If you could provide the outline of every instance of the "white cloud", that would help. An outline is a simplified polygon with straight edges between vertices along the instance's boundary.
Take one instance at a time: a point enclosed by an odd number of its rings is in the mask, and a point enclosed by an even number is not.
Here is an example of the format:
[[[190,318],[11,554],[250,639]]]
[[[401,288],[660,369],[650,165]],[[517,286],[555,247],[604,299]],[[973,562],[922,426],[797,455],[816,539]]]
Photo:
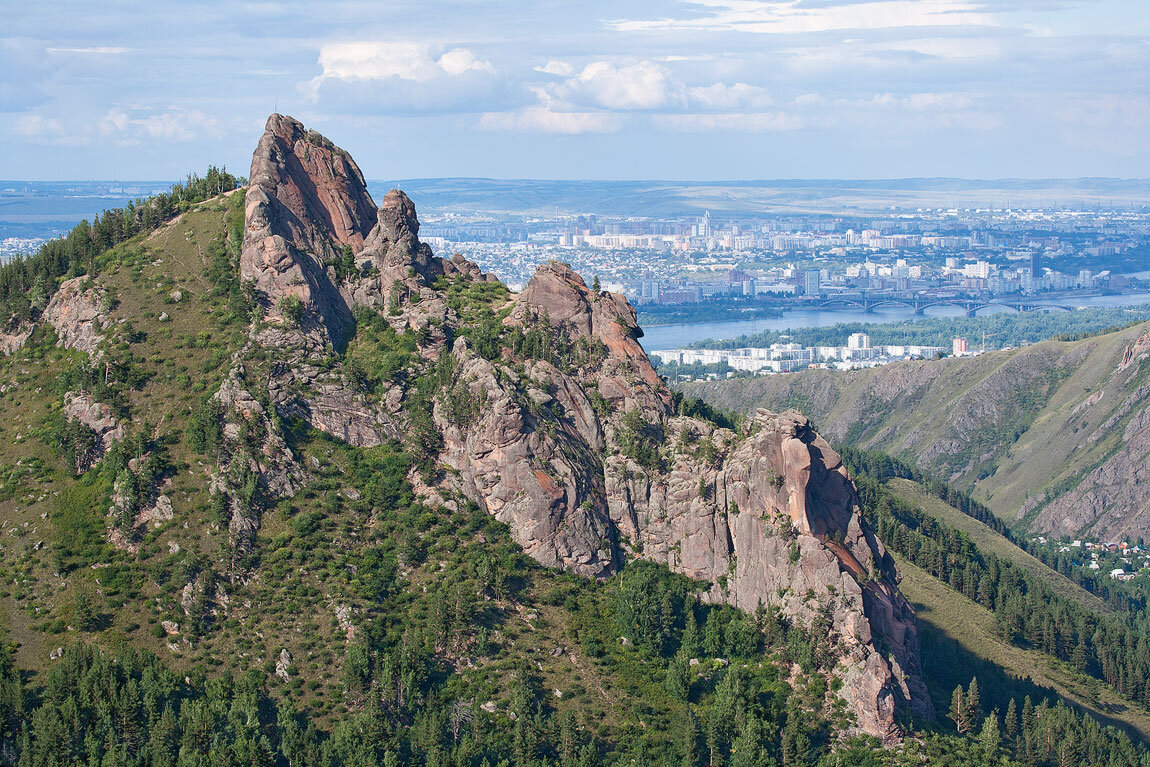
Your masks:
[[[709,109],[731,110],[736,109],[758,110],[771,105],[773,100],[765,89],[740,82],[732,85],[721,83],[690,88],[687,93],[693,103]]]
[[[448,76],[458,76],[470,71],[494,73],[494,68],[490,62],[478,59],[469,49],[457,48],[448,51],[438,58],[437,63]]]
[[[722,131],[759,133],[789,131],[801,128],[803,124],[801,119],[796,115],[781,111],[776,112],[696,114],[667,114],[653,116],[652,120],[656,126],[669,130],[688,132],[703,132]]]
[[[65,53],[80,54],[103,55],[117,55],[129,52],[130,48],[107,46],[97,46],[93,47],[77,47],[73,48],[55,47],[51,47],[44,50],[49,53]]]
[[[643,61],[632,65],[618,66],[608,61],[596,61],[589,64],[578,74],[570,78],[555,88],[553,94],[556,98],[574,103],[591,104],[614,110],[649,110],[663,107],[680,105],[684,102],[683,86],[673,79],[667,68],[653,62]]]
[[[617,30],[627,32],[643,32],[685,30],[794,34],[856,29],[885,29],[906,27],[995,26],[995,15],[980,11],[975,0],[875,0],[871,2],[844,3],[839,5],[805,6],[801,0],[694,0],[688,5],[704,8],[703,12],[676,19],[670,18],[651,20],[620,19],[608,23]]]
[[[609,133],[619,129],[623,121],[619,115],[603,112],[571,112],[553,111],[549,106],[537,105],[509,112],[492,112],[482,115],[479,122],[481,128],[494,131],[534,132],[571,135],[589,133]]]
[[[535,66],[534,70],[541,73],[562,76],[570,76],[574,74],[575,70],[572,64],[568,62],[560,60],[550,60],[543,66]]]
[[[163,112],[143,113],[139,108],[128,111],[114,107],[107,112],[99,122],[98,127],[101,133],[125,143],[135,143],[142,139],[173,141],[191,141],[208,135],[221,136],[221,126],[218,120],[198,110],[188,110],[173,108]]]
[[[322,70],[321,74],[309,82],[313,95],[326,80],[335,79],[347,81],[398,79],[421,83],[444,77],[456,77],[469,72],[495,73],[492,64],[475,56],[473,52],[465,48],[455,48],[436,56],[436,50],[432,46],[420,43],[363,41],[323,45],[320,51],[318,62]]]
[[[38,114],[24,114],[16,117],[13,123],[14,131],[21,135],[34,138],[49,138],[62,136],[65,132],[61,121],[55,118],[48,118]]]

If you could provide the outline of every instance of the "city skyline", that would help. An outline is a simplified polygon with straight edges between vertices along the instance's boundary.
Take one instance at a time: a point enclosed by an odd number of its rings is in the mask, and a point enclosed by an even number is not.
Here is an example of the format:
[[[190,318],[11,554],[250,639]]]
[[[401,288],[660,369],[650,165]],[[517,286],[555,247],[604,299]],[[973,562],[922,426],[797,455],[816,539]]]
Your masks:
[[[1150,176],[1150,159],[1139,149],[1150,125],[1150,14],[1131,0],[1032,2],[985,0],[699,0],[695,2],[558,2],[528,14],[515,4],[341,2],[319,6],[285,3],[116,5],[92,19],[76,3],[5,4],[6,37],[0,38],[0,135],[9,149],[0,178],[177,178],[210,162],[245,172],[247,150],[269,113],[278,109],[334,135],[364,166],[390,178],[440,177],[670,179]]]

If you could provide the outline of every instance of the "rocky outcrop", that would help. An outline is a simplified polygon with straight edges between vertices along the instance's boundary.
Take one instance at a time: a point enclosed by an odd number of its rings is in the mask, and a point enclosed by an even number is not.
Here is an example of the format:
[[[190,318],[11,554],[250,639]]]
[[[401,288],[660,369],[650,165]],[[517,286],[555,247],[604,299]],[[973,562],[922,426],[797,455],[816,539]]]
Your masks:
[[[255,538],[261,523],[261,506],[259,496],[278,498],[293,496],[303,480],[304,473],[272,421],[266,408],[248,391],[243,364],[238,362],[233,367],[228,378],[213,398],[218,403],[222,425],[222,436],[226,447],[220,464],[212,476],[209,488],[212,496],[227,512],[229,538],[236,558],[233,566],[254,548]]]
[[[112,324],[104,315],[104,290],[90,282],[88,277],[79,277],[64,281],[53,295],[42,316],[56,331],[58,338],[57,346],[77,350],[97,359],[100,355],[99,345],[104,339],[103,331]]]
[[[906,708],[923,717],[933,716],[921,675],[914,610],[898,590],[894,562],[859,516],[857,494],[838,456],[800,414],[760,411],[741,436],[696,419],[671,418],[668,432],[691,434],[691,444],[678,446],[664,475],[645,474],[621,455],[607,459],[607,498],[612,518],[632,550],[690,576],[713,584],[707,598],[752,611],[761,605],[778,607],[784,616],[808,626],[825,617],[845,662],[843,693],[863,730],[884,737],[896,737],[895,713]],[[704,451],[718,457],[711,464],[698,458]]]
[[[0,355],[9,356],[21,348],[32,334],[34,327],[31,323],[25,322],[21,323],[15,323],[14,326],[0,332]]]
[[[705,597],[751,610],[767,604],[807,626],[824,624],[842,660],[842,691],[861,730],[886,738],[897,738],[896,714],[907,709],[928,718],[933,712],[920,676],[914,612],[899,592],[892,560],[859,516],[856,492],[838,457],[798,413],[761,413],[739,434],[674,412],[674,400],[641,347],[635,311],[622,296],[591,290],[566,264],[544,263],[512,304],[497,308],[504,324],[484,327],[486,342],[472,347],[438,280],[473,282],[492,279],[462,257],[439,259],[418,239],[419,223],[412,200],[393,189],[376,212],[353,162],[331,143],[278,114],[270,119],[253,159],[241,269],[262,294],[269,317],[253,338],[276,353],[266,388],[278,415],[295,415],[356,445],[373,445],[388,437],[407,438],[415,377],[431,378],[435,393],[413,405],[429,409],[437,435],[425,444],[409,444],[445,468],[431,484],[414,483],[428,499],[462,494],[506,524],[515,540],[538,562],[598,578],[615,572],[630,557],[646,557],[711,584]],[[254,430],[264,448],[258,455],[235,450],[216,476],[212,490],[230,503],[233,541],[250,540],[259,523],[239,493],[253,475],[271,492],[290,493],[292,456],[272,429],[272,416],[248,393],[240,367],[217,397],[228,414],[224,437],[239,446]],[[344,342],[355,311],[376,311],[399,333],[410,332],[419,347],[415,369],[369,401],[351,381],[334,352]],[[300,302],[298,328],[279,310],[284,299]]]
[[[345,245],[357,252],[376,222],[376,208],[368,192],[361,172],[349,155],[316,132],[306,130],[298,121],[277,114],[270,117],[253,157],[245,201],[246,230],[240,260],[241,276],[253,282],[273,321],[289,326],[296,322],[285,309],[286,302],[299,301],[304,311],[298,322],[304,331],[311,331],[329,343],[338,344],[350,330],[353,319],[327,272],[327,264],[341,257]]]
[[[125,433],[125,428],[114,415],[112,410],[108,405],[95,401],[91,395],[81,392],[68,392],[64,396],[63,416],[66,420],[79,422],[91,429],[96,439],[91,464],[97,463],[115,442],[123,440]]]
[[[862,730],[887,738],[897,737],[896,713],[905,709],[929,718],[933,711],[921,676],[914,611],[899,592],[893,561],[859,516],[856,491],[835,453],[798,413],[760,413],[742,434],[718,428],[703,420],[674,416],[670,394],[638,344],[633,311],[622,297],[591,293],[581,279],[565,265],[545,264],[518,298],[506,322],[526,327],[545,322],[565,349],[564,370],[545,360],[525,360],[520,374],[509,363],[481,359],[460,341],[452,352],[463,394],[482,404],[472,421],[453,422],[439,405],[434,413],[445,440],[443,459],[457,488],[508,525],[516,541],[538,561],[596,577],[611,573],[628,557],[645,557],[712,585],[706,598],[754,611],[759,605],[778,607],[785,616],[809,626],[826,615],[845,664],[843,692]],[[625,448],[637,421],[650,427],[663,465],[640,464]]]
[[[1138,337],[1133,344],[1127,345],[1124,351],[1123,357],[1119,365],[1119,371],[1124,370],[1136,362],[1150,358],[1150,331]]]

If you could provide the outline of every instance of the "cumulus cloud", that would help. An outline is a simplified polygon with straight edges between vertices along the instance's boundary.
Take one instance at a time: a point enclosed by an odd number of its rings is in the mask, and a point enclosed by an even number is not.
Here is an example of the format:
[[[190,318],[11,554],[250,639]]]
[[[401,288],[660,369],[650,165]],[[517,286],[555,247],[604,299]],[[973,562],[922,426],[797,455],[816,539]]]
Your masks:
[[[596,61],[586,65],[582,71],[563,82],[551,91],[554,97],[570,103],[592,105],[614,110],[647,110],[684,104],[683,86],[674,79],[666,67],[647,60],[631,65],[618,66],[608,61]]]
[[[691,102],[704,108],[722,110],[742,109],[755,110],[770,106],[773,100],[765,89],[740,82],[731,85],[720,83],[690,88],[688,94]]]
[[[536,105],[513,111],[487,113],[481,116],[478,126],[486,130],[517,132],[533,132],[570,135],[589,133],[609,133],[618,130],[624,120],[618,115],[606,112],[571,112],[555,111],[546,105]]]
[[[108,110],[98,124],[99,132],[123,143],[135,143],[143,139],[186,142],[202,138],[206,135],[221,136],[221,126],[218,120],[198,110],[188,110],[173,108],[160,112],[150,112],[140,109],[114,108]]]
[[[364,41],[323,45],[320,51],[318,62],[323,72],[310,82],[314,92],[326,81],[333,79],[348,81],[381,80],[393,78],[421,83],[444,77],[455,77],[470,72],[494,73],[494,66],[488,61],[480,59],[467,48],[455,48],[438,55],[432,46],[420,43]]]
[[[541,73],[562,76],[569,76],[574,74],[575,70],[574,66],[568,62],[560,60],[549,60],[544,66],[535,66],[534,70]]]
[[[322,73],[299,86],[307,98],[335,111],[347,113],[377,114],[384,110],[391,115],[489,111],[493,108],[518,106],[507,101],[506,81],[499,77],[493,64],[468,48],[458,47],[446,49],[421,43],[395,42],[350,42],[322,46],[318,60]]]
[[[16,133],[28,137],[50,138],[60,136],[64,134],[63,124],[56,118],[51,118],[36,114],[23,114],[17,116],[13,122],[13,127]]]

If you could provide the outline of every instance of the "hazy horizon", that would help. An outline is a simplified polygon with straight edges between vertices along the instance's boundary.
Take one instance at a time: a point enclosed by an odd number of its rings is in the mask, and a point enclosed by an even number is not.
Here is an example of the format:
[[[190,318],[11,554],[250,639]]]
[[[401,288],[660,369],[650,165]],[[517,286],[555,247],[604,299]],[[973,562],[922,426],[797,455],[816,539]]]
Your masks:
[[[542,10],[513,3],[395,2],[383,7],[355,0],[312,5],[275,2],[115,5],[90,15],[87,5],[64,1],[6,6],[0,48],[0,135],[7,149],[0,170],[4,178],[175,178],[211,163],[245,171],[265,119],[273,111],[291,114],[347,149],[374,178],[648,179],[1150,178],[1150,156],[1142,149],[1150,128],[1150,14],[1135,0],[631,0],[559,0]]]

